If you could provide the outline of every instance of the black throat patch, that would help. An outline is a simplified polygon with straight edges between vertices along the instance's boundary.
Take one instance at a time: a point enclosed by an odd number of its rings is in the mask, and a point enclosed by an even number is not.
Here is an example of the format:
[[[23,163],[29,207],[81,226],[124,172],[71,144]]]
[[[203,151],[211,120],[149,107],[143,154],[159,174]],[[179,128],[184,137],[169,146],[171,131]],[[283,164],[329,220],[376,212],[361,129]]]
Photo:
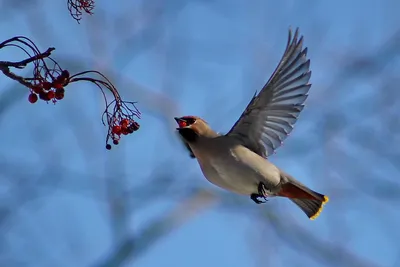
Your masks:
[[[190,128],[182,128],[178,129],[179,134],[183,137],[183,139],[190,143],[193,143],[197,141],[198,137],[199,137],[197,133]]]

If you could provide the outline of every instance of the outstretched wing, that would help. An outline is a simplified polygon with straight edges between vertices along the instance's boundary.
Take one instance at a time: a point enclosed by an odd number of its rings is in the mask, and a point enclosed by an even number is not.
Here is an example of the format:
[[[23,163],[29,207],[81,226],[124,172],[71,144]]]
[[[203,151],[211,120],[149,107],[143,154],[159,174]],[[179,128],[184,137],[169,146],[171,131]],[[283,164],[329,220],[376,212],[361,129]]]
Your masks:
[[[264,86],[260,92],[255,94],[239,119],[232,128],[226,135],[239,139],[243,145],[261,156],[265,158],[272,154],[281,144],[291,131],[298,117],[304,106],[311,85],[309,82],[311,76],[310,65],[310,61],[307,57],[307,48],[302,49],[303,43],[303,37],[299,37],[298,27],[293,37],[291,28],[289,31],[289,35],[286,49],[277,67],[268,81]]]

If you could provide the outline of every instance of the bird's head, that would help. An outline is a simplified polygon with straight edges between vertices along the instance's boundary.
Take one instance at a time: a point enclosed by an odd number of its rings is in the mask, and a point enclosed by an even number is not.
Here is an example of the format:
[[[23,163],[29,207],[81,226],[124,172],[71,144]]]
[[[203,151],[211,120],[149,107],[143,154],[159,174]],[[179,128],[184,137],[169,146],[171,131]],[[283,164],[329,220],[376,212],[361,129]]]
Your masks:
[[[195,142],[199,136],[203,136],[207,137],[212,132],[213,132],[207,123],[207,122],[200,118],[196,116],[185,116],[181,117],[176,117],[174,118],[178,124],[178,128],[176,128],[180,135],[188,142]]]

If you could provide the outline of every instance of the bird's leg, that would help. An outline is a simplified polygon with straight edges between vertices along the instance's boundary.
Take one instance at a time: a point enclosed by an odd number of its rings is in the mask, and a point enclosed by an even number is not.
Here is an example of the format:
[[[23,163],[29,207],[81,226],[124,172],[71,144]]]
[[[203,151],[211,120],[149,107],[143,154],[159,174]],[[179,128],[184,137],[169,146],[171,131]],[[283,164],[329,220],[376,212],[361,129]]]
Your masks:
[[[266,188],[264,183],[260,182],[258,185],[258,193],[255,193],[251,194],[250,198],[257,204],[259,204],[264,203],[268,201],[266,198],[268,196]],[[263,201],[259,200],[259,198],[263,199]]]
[[[250,198],[257,204],[259,204],[267,202],[267,201],[266,197],[268,196],[266,188],[264,183],[260,182],[257,189],[258,191],[258,193],[254,193],[250,195]],[[259,200],[259,198],[263,199],[264,200]]]
[[[258,192],[259,196],[264,198],[264,200],[267,196],[266,188],[264,183],[263,182],[259,182],[258,187]]]

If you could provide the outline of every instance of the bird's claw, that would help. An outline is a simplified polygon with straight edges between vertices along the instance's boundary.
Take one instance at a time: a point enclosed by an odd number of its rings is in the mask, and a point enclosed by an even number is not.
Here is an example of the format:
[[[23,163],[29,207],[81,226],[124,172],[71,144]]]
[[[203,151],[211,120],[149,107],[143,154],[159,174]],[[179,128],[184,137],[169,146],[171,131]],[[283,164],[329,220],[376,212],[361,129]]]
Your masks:
[[[266,201],[267,200],[263,201],[259,200],[258,198],[264,198],[258,194],[253,193],[253,194],[250,195],[250,198],[257,204],[265,203]]]
[[[269,200],[266,199],[267,195],[266,189],[264,184],[261,181],[258,186],[258,191],[257,195],[256,193],[251,194],[250,198],[257,204],[265,203]],[[259,198],[261,199],[263,200],[259,200]]]

